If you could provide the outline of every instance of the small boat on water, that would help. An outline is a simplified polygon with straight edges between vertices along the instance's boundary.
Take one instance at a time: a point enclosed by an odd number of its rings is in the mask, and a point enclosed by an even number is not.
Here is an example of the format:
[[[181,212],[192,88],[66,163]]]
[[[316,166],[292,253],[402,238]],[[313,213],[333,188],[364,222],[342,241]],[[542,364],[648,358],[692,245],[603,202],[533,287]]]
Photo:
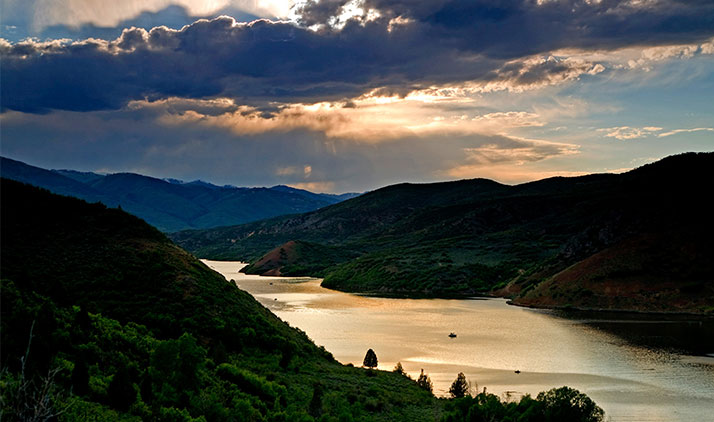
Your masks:
[[[458,336],[454,333],[452,332],[447,336],[451,338],[455,338]]]
[[[514,371],[516,374],[520,374],[522,372],[520,370],[516,370]]]

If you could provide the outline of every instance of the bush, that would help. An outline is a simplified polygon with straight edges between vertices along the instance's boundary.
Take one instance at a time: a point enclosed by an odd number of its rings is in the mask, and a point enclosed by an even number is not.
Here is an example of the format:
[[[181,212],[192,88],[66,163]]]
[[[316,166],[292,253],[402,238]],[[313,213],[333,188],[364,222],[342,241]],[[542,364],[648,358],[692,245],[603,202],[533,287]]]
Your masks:
[[[546,420],[551,421],[592,422],[599,422],[603,420],[604,415],[604,411],[591,400],[587,395],[583,394],[576,390],[568,387],[555,388],[546,392],[542,392],[537,396],[537,400],[543,403]]]
[[[535,400],[526,394],[518,403],[500,401],[499,397],[492,394],[482,393],[474,397],[467,396],[449,401],[446,405],[446,411],[441,421],[448,422],[466,421],[473,422],[501,421],[538,422],[602,422],[605,413],[588,396],[568,387],[562,387],[540,393]]]
[[[394,373],[397,373],[404,376],[408,376],[404,369],[403,368],[401,362],[398,362],[393,370]]]

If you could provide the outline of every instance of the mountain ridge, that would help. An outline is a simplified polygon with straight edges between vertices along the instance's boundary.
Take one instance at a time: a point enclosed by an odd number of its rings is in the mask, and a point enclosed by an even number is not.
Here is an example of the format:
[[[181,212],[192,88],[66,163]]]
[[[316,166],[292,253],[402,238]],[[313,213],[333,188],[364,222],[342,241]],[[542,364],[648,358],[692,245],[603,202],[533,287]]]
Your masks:
[[[597,174],[568,178],[558,177],[512,186],[482,179],[426,184],[402,184],[389,186],[347,201],[301,215],[281,217],[243,225],[202,231],[189,231],[170,234],[171,238],[196,255],[216,259],[243,259],[253,263],[246,270],[259,275],[268,269],[259,265],[264,254],[290,241],[301,241],[341,250],[345,256],[354,255],[339,262],[320,262],[319,255],[298,256],[282,265],[318,269],[316,274],[324,276],[323,286],[346,291],[377,294],[417,296],[465,296],[477,294],[494,294],[518,296],[583,260],[630,238],[649,233],[660,242],[667,243],[661,233],[669,232],[690,234],[696,248],[709,251],[702,237],[692,237],[694,232],[713,233],[712,209],[701,200],[703,193],[714,189],[714,181],[708,169],[714,168],[714,153],[690,153],[666,158],[622,174]],[[698,283],[710,302],[714,300],[712,273],[708,272],[695,281],[683,270],[681,283]],[[547,306],[587,306],[586,301],[576,301],[561,292],[560,300],[547,302]],[[678,311],[701,313],[711,312],[705,303],[694,302],[677,307]],[[642,306],[654,310],[666,309],[665,303],[652,298]],[[704,266],[703,258],[694,259],[683,254],[673,258]]]
[[[231,186],[219,186],[203,181],[182,182],[175,179],[167,180],[131,173],[102,174],[69,170],[47,170],[4,157],[0,157],[0,170],[3,177],[45,188],[55,193],[77,197],[92,202],[100,202],[111,207],[121,206],[125,210],[144,219],[151,224],[166,232],[192,228],[205,228],[244,223],[281,215],[305,212],[336,203],[357,194],[332,195],[328,194],[316,194],[308,191],[286,187],[260,188],[243,188]]]

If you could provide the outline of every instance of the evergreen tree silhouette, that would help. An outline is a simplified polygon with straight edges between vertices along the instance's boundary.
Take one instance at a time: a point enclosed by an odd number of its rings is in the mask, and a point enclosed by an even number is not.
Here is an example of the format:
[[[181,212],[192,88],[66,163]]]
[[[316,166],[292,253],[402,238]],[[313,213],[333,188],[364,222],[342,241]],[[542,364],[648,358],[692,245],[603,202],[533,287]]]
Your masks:
[[[433,392],[433,385],[431,380],[428,375],[425,374],[423,369],[421,369],[421,372],[417,380],[417,382],[418,386],[430,392]]]
[[[363,362],[363,366],[372,369],[377,367],[378,365],[378,361],[377,357],[375,353],[372,349],[369,349],[366,354]]]
[[[453,398],[462,398],[468,394],[469,386],[465,376],[463,372],[460,372],[457,376],[456,380],[452,384],[449,390],[449,392]]]

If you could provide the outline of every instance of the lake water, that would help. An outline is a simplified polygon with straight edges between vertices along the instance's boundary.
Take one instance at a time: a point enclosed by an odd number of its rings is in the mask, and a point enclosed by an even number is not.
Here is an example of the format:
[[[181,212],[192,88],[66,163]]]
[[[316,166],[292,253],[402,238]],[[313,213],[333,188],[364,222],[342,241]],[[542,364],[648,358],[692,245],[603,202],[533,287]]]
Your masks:
[[[237,283],[283,320],[305,331],[316,344],[323,346],[341,362],[360,366],[367,350],[372,347],[378,356],[380,369],[391,370],[398,361],[413,378],[423,369],[433,380],[435,394],[444,396],[458,372],[464,372],[474,386],[502,396],[518,397],[566,385],[586,393],[600,405],[612,421],[688,421],[714,421],[714,322],[689,318],[632,316],[620,314],[586,314],[568,315],[551,311],[527,309],[508,305],[501,299],[401,299],[366,297],[320,288],[320,280],[249,276],[238,272],[245,264],[203,260],[207,265]],[[450,332],[457,333],[457,338],[448,338]]]

